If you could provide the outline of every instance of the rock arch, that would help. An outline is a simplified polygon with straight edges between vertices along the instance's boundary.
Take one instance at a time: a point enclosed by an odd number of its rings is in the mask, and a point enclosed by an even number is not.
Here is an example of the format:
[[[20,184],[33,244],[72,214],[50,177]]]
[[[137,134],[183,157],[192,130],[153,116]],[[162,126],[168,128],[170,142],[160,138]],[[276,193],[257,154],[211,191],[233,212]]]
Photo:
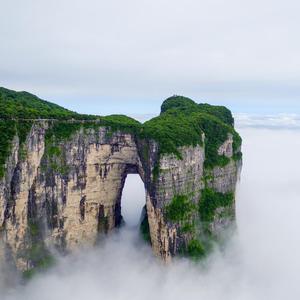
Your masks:
[[[108,233],[121,223],[120,201],[126,176],[130,173],[138,173],[145,185],[147,215],[152,246],[154,254],[168,261],[194,238],[194,232],[184,232],[180,229],[188,222],[184,220],[171,220],[166,217],[165,208],[178,195],[187,196],[195,208],[189,216],[188,223],[192,224],[199,217],[196,207],[201,197],[201,192],[206,185],[221,193],[234,192],[238,174],[239,162],[232,159],[226,166],[213,169],[211,175],[205,173],[204,163],[205,159],[204,145],[178,147],[181,159],[172,154],[161,156],[158,161],[158,145],[155,141],[136,138],[134,134],[118,130],[111,133],[108,127],[99,127],[86,130],[82,128],[75,131],[70,137],[60,144],[58,149],[50,150],[60,154],[50,160],[45,142],[49,123],[40,121],[35,123],[26,142],[26,157],[21,159],[16,155],[20,147],[18,139],[13,140],[12,154],[9,160],[7,175],[1,185],[1,202],[4,203],[0,211],[5,232],[3,236],[5,248],[14,259],[19,269],[25,270],[32,267],[32,259],[27,256],[36,241],[42,242],[44,249],[56,248],[68,252],[97,243],[99,235]],[[217,216],[212,222],[211,228],[221,228],[229,221]],[[227,147],[232,147],[232,140],[229,136]],[[234,203],[231,203],[229,213],[234,211]],[[158,165],[159,173],[154,172]],[[56,167],[57,159],[61,164]]]
[[[50,249],[54,247],[62,251],[72,251],[82,246],[93,245],[99,241],[99,236],[108,233],[121,223],[120,201],[126,175],[131,172],[138,173],[144,182],[146,193],[146,206],[149,231],[153,252],[167,261],[179,252],[189,256],[201,257],[209,248],[210,237],[218,238],[235,219],[235,188],[242,161],[241,138],[234,129],[234,120],[230,111],[225,107],[193,102],[190,98],[174,95],[163,102],[160,115],[142,124],[131,118],[121,115],[102,116],[81,115],[44,101],[28,93],[12,91],[0,88],[2,105],[0,127],[3,132],[0,156],[0,238],[0,255],[10,255],[20,270],[29,270],[34,267],[43,266]]]

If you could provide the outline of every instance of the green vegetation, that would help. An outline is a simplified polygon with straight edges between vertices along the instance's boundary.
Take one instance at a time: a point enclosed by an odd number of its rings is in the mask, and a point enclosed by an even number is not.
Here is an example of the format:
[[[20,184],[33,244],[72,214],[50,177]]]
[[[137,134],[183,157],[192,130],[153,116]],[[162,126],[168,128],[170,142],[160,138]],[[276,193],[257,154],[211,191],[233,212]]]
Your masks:
[[[205,168],[212,168],[217,165],[224,166],[231,160],[223,156],[219,156],[217,152],[218,148],[227,138],[230,132],[233,136],[233,146],[235,153],[234,159],[240,159],[239,149],[241,144],[241,138],[233,127],[234,121],[230,111],[222,106],[214,106],[207,104],[198,104],[188,98],[181,96],[174,96],[167,99],[162,103],[160,115],[142,124],[131,118],[121,115],[113,115],[104,117],[78,114],[52,103],[42,100],[35,96],[26,92],[16,92],[0,87],[0,119],[2,119],[0,126],[1,132],[6,132],[0,139],[0,179],[4,173],[3,167],[10,151],[10,146],[14,135],[18,133],[21,142],[25,141],[34,119],[55,119],[46,134],[46,155],[53,158],[53,166],[58,171],[62,159],[60,146],[78,130],[98,129],[101,125],[109,128],[107,138],[111,137],[114,132],[118,130],[134,134],[140,138],[146,140],[153,139],[159,144],[158,160],[153,171],[154,179],[159,176],[159,158],[165,154],[174,154],[180,160],[182,158],[178,147],[202,145],[202,133],[205,133]],[[20,146],[20,158],[25,157],[26,153]]]
[[[195,205],[189,200],[188,196],[184,195],[175,195],[169,204],[165,206],[165,215],[168,221],[177,222],[181,222],[189,220],[189,219],[191,215],[195,209]]]
[[[112,127],[116,129],[132,128],[138,126],[139,122],[126,116],[120,115],[114,115],[103,117],[92,115],[85,115],[70,111],[58,105],[41,99],[36,96],[26,92],[18,92],[0,87],[0,119],[26,119],[24,120],[42,119],[71,120],[75,120],[96,121],[99,125]]]
[[[197,239],[193,239],[188,243],[187,247],[187,251],[186,252],[187,256],[195,260],[196,260],[200,259],[204,257],[206,252],[205,249],[204,245]]]
[[[140,232],[142,236],[142,237],[147,243],[151,243],[151,239],[150,232],[149,224],[147,215],[145,215],[140,225]]]
[[[161,108],[161,115],[152,119],[144,124],[143,128],[144,136],[156,140],[159,144],[160,154],[168,154],[173,153],[180,159],[180,154],[177,147],[202,144],[201,134],[205,132],[205,168],[212,168],[215,166],[225,166],[231,159],[218,155],[217,150],[225,141],[228,137],[228,133],[233,135],[233,147],[234,151],[238,151],[241,144],[241,139],[237,132],[233,128],[234,121],[230,111],[226,108],[222,106],[214,106],[207,104],[197,104],[192,100],[188,98],[180,96],[173,96],[164,101]]]
[[[179,230],[179,234],[186,234],[193,239],[186,245],[181,245],[180,253],[193,259],[194,261],[202,258],[211,251],[212,242],[208,226],[213,220],[215,215],[216,209],[220,207],[227,207],[231,206],[234,200],[234,196],[233,193],[228,193],[224,194],[216,192],[206,187],[203,191],[198,205],[192,203],[187,195],[178,195],[174,196],[170,203],[165,206],[165,216],[167,221],[177,223],[180,225]],[[193,219],[193,214],[199,218]],[[196,226],[199,221],[201,226]],[[198,230],[202,225],[202,230]]]
[[[30,121],[5,120],[0,120],[0,176],[0,180],[4,175],[4,167],[6,160],[10,153],[11,149],[11,144],[15,136],[18,135],[20,144],[20,150],[19,154],[21,159],[24,158],[25,151],[24,148],[24,144],[26,140],[28,134],[32,126],[32,122]]]
[[[46,270],[50,267],[55,263],[54,257],[51,254],[46,248],[40,236],[40,228],[36,222],[30,221],[28,227],[28,232],[31,239],[31,246],[27,249],[26,258],[32,264],[32,268],[29,269],[23,272],[23,278],[27,280],[32,278],[36,274]]]
[[[77,114],[61,107],[55,104],[42,100],[35,96],[29,93],[25,92],[18,92],[6,89],[0,87],[0,118],[4,119],[60,119],[71,118],[77,115]]]
[[[242,158],[242,152],[238,151],[240,152],[234,153],[233,158],[235,161],[241,160]]]
[[[51,127],[47,130],[46,137],[46,142],[53,138],[54,138],[56,142],[61,142],[66,140],[70,138],[73,134],[81,129],[87,130],[92,129],[96,130],[100,127],[103,126],[109,127],[112,131],[121,130],[126,132],[137,133],[140,127],[140,123],[132,118],[122,115],[111,115],[104,117],[100,117],[96,120],[92,121],[88,120],[80,121],[54,121]]]
[[[47,130],[45,138],[46,144],[52,139],[58,142],[64,141],[70,138],[72,134],[79,130],[82,124],[77,122],[76,123],[72,122],[61,121],[57,122],[53,122],[52,126]]]
[[[202,132],[200,128],[193,121],[193,119],[187,117],[180,112],[173,111],[170,113],[168,112],[150,120],[150,121],[145,122],[142,128],[141,135],[144,138],[149,138],[154,140],[159,143],[159,154],[175,154],[179,158],[181,158],[178,149],[178,147],[186,145],[191,145],[196,146],[197,144],[201,144],[201,136]]]
[[[105,126],[111,128],[112,131],[121,130],[124,132],[138,134],[140,131],[141,127],[141,123],[134,119],[124,115],[108,115],[110,116],[100,117],[98,123],[101,126]]]
[[[224,123],[228,125],[233,126],[234,124],[234,120],[230,111],[230,110],[223,106],[215,106],[205,103],[197,104],[189,98],[175,95],[175,96],[170,97],[164,101],[161,107],[161,113],[164,113],[169,110],[174,109],[182,111],[187,114],[198,112],[209,114],[216,117]]]
[[[195,233],[195,223],[193,221],[187,220],[181,227],[181,232],[184,233]]]
[[[110,115],[112,116],[100,117],[96,120],[92,121],[88,120],[82,121],[54,121],[46,133],[45,140],[45,156],[47,160],[52,171],[65,175],[68,171],[68,167],[66,165],[66,160],[64,156],[63,146],[66,140],[70,139],[72,135],[81,130],[89,131],[90,130],[98,130],[100,126],[105,126],[109,128],[111,135],[114,131],[121,130],[125,132],[136,134],[138,133],[140,126],[139,122],[129,117],[121,115]],[[111,138],[110,134],[107,138]]]
[[[16,132],[19,138],[19,159],[23,160],[26,158],[26,154],[25,143],[29,133],[33,125],[33,123],[32,121],[22,120],[23,121],[19,120],[16,123]]]
[[[34,265],[34,267],[23,272],[23,278],[26,279],[30,279],[36,274],[40,272],[42,272],[54,265],[55,261],[53,256],[47,251],[45,251],[45,249],[42,245],[37,243],[32,245],[28,252],[28,258]]]
[[[194,119],[199,125],[205,133],[205,167],[212,168],[218,165],[222,166],[226,165],[229,161],[229,159],[223,156],[218,155],[218,148],[225,142],[228,137],[228,133],[233,133],[234,129],[228,125],[225,124],[215,117],[211,115],[200,113],[194,113]]]
[[[6,162],[6,160],[10,153],[11,147],[11,143],[16,133],[15,121],[11,120],[7,120],[7,121],[0,120],[0,133],[1,131],[0,138],[0,146],[1,144],[0,151],[0,177],[1,179],[4,175],[4,166]]]
[[[197,207],[195,204],[190,201],[188,195],[175,195],[169,204],[165,206],[165,214],[167,221],[175,222],[180,224],[179,230],[179,234],[187,234],[193,237],[187,245],[182,244],[179,251],[181,255],[189,257],[194,260],[198,260],[204,257],[208,250],[209,249],[208,245],[202,243],[200,237],[199,233],[196,232],[196,225],[193,219],[192,214],[198,214]]]
[[[178,250],[178,252],[181,256],[190,258],[192,260],[196,262],[200,261],[202,259],[211,251],[212,247],[211,243],[206,241],[204,243],[200,237],[194,237],[186,244],[182,244]]]
[[[234,197],[233,193],[228,193],[224,194],[217,192],[213,191],[212,189],[206,188],[202,191],[202,193],[201,198],[199,202],[199,212],[201,220],[204,223],[208,223],[213,221],[215,214],[216,209],[219,207],[226,207],[230,206],[233,202],[234,201]]]
[[[21,121],[17,121],[16,124],[17,132],[19,139],[20,144],[21,144],[25,143],[28,135],[32,127],[33,123],[34,122],[30,121],[23,120]]]
[[[205,103],[202,103],[198,104],[199,111],[209,114],[216,117],[224,123],[230,126],[234,126],[234,119],[232,115],[230,110],[223,106],[215,106]]]
[[[179,96],[175,95],[166,99],[161,106],[161,114],[162,114],[169,110],[174,109],[182,111],[186,113],[189,113],[197,111],[198,108],[196,103],[192,100],[189,98],[183,96]]]
[[[100,219],[99,217],[98,228],[98,232],[104,234],[102,233],[107,234],[109,227],[109,221],[108,216],[104,216],[104,214]],[[121,225],[123,221],[124,220],[121,220]]]
[[[210,176],[210,170],[216,166],[226,166],[232,159],[218,155],[218,149],[227,139],[230,133],[233,137],[233,160],[240,160],[242,156],[240,149],[242,139],[234,129],[234,120],[230,111],[225,107],[206,104],[198,104],[188,98],[181,96],[174,96],[167,99],[162,103],[160,115],[142,124],[132,118],[123,115],[97,116],[78,114],[46,101],[26,92],[17,92],[6,89],[0,87],[0,179],[5,175],[4,167],[11,150],[13,138],[18,135],[20,143],[19,158],[23,160],[26,156],[25,142],[34,122],[38,126],[36,119],[48,119],[49,127],[46,132],[45,141],[45,152],[43,162],[43,166],[54,172],[64,175],[69,171],[66,161],[64,146],[78,131],[84,131],[88,134],[98,131],[100,127],[107,127],[106,139],[111,139],[114,133],[119,130],[123,133],[130,133],[134,135],[142,146],[140,150],[140,155],[143,161],[147,162],[149,158],[149,141],[154,139],[158,144],[157,159],[154,166],[153,175],[154,182],[159,176],[160,171],[159,166],[160,158],[166,154],[172,154],[181,159],[180,147],[187,146],[204,146],[206,176]],[[207,251],[205,235],[201,236],[198,231],[198,221],[205,226],[213,221],[217,207],[230,207],[234,199],[233,193],[223,194],[204,188],[199,204],[195,205],[190,199],[189,195],[175,195],[169,204],[165,206],[165,216],[167,221],[179,224],[180,234],[186,234],[193,238],[184,248],[184,253],[194,259],[202,258]],[[29,278],[36,272],[45,269],[53,263],[53,258],[41,241],[39,229],[37,223],[29,222],[29,231],[32,244],[26,255],[34,268],[24,273],[25,277]],[[150,241],[148,218],[146,216],[141,223],[140,230],[144,239]],[[108,227],[108,219],[103,215],[98,228],[100,232],[106,232]]]

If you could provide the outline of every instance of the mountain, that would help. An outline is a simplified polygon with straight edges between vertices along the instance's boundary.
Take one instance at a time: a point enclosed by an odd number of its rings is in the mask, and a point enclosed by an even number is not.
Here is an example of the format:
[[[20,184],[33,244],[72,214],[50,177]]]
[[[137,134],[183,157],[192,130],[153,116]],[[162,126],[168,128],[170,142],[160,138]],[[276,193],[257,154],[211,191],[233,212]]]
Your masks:
[[[1,87],[0,88],[0,119],[63,119],[75,117],[79,114],[77,114],[60,106],[40,99],[36,96],[24,91],[18,92]]]
[[[0,137],[0,218],[2,245],[0,257],[10,257],[14,264],[28,276],[52,262],[51,248],[66,253],[78,248],[100,242],[99,236],[107,234],[122,224],[121,205],[121,196],[127,173],[138,173],[145,184],[146,197],[141,232],[151,245],[154,253],[166,261],[179,254],[196,259],[208,254],[213,241],[220,240],[226,230],[235,223],[235,189],[241,166],[241,138],[233,127],[234,121],[230,112],[226,107],[198,104],[188,98],[174,95],[163,102],[160,115],[142,124],[131,118],[122,115],[94,116],[77,114],[25,92],[16,92],[1,88],[0,107],[5,109],[1,112],[0,129],[4,134]]]

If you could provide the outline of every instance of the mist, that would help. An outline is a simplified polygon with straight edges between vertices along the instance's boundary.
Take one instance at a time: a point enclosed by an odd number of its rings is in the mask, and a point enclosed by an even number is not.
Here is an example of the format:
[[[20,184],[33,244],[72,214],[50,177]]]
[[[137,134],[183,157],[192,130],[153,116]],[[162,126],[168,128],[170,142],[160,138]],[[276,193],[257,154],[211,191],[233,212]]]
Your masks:
[[[237,189],[237,215],[238,231],[231,239],[225,251],[221,252],[217,249],[202,264],[195,264],[185,259],[177,259],[170,265],[166,266],[153,256],[150,248],[140,239],[137,226],[144,199],[143,184],[137,176],[128,176],[122,200],[122,210],[126,225],[120,230],[113,233],[100,245],[96,248],[62,258],[58,257],[57,265],[46,273],[37,276],[26,285],[20,284],[13,288],[1,286],[0,298],[6,300],[95,299],[116,300],[133,299],[204,299],[208,300],[223,299],[237,300],[260,299],[299,299],[300,295],[299,275],[300,269],[300,237],[299,233],[300,223],[300,129],[280,129],[252,128],[244,126],[238,129],[243,138],[243,147],[244,159],[241,180]],[[2,270],[1,279],[5,275]]]

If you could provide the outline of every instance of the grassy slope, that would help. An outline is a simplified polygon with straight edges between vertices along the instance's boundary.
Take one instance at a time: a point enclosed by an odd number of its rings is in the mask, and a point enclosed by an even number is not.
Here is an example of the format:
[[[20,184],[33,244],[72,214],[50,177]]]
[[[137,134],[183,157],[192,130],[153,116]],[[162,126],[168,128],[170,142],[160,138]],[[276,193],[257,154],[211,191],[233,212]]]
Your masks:
[[[25,92],[17,92],[0,87],[0,118],[3,119],[59,119],[72,118],[78,114],[63,108],[58,105],[42,100],[35,96],[29,93]]]

